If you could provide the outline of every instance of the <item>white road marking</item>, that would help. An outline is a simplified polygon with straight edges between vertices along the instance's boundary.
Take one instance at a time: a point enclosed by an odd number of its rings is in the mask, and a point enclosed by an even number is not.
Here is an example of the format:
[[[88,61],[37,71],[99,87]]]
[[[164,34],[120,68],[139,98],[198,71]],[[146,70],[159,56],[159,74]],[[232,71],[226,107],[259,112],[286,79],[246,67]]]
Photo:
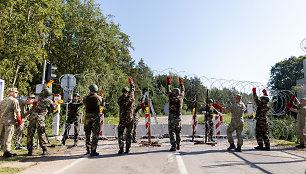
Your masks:
[[[188,173],[183,160],[181,156],[180,157],[180,153],[175,153],[177,161],[178,166],[180,173],[181,174],[188,174]]]
[[[68,165],[67,165],[61,169],[53,173],[55,174],[59,174],[64,172],[64,171],[77,164],[83,160],[87,158],[80,158],[74,161]]]

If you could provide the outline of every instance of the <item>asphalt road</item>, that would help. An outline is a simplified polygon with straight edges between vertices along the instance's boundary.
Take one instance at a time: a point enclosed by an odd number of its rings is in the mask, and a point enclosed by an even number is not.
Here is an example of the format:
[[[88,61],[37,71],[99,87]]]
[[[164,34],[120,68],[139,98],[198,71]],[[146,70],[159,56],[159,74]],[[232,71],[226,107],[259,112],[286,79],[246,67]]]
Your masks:
[[[130,154],[117,155],[118,145],[116,140],[111,141],[107,140],[99,141],[98,151],[100,155],[96,157],[91,157],[84,155],[85,149],[83,145],[78,147],[65,146],[61,148],[56,152],[47,157],[30,160],[23,163],[29,163],[30,167],[22,172],[24,174],[36,174],[40,173],[47,174],[51,173],[60,174],[70,174],[87,173],[91,174],[100,173],[113,173],[124,174],[129,173],[133,174],[150,173],[158,174],[163,173],[167,174],[208,173],[272,173],[285,174],[292,173],[299,174],[306,173],[306,151],[297,150],[296,148],[286,148],[273,146],[271,151],[259,151],[252,149],[257,143],[253,140],[244,141],[243,152],[234,152],[225,150],[228,145],[226,139],[217,139],[217,146],[203,145],[194,145],[194,143],[186,141],[182,142],[182,147],[180,151],[174,152],[169,151],[170,146],[169,141],[166,137],[165,139],[158,139],[162,143],[162,147],[142,147],[138,144],[133,144]],[[183,140],[189,140],[187,137]]]

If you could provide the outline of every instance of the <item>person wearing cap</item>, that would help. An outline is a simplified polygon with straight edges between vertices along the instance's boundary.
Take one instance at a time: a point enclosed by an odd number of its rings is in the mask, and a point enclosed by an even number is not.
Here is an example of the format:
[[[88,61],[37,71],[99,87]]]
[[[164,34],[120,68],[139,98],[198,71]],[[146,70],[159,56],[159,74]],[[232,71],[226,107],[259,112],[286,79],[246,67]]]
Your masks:
[[[262,91],[264,95],[265,96],[260,97],[260,101],[256,93],[256,88],[252,88],[254,100],[257,106],[255,118],[256,122],[256,129],[255,127],[256,135],[255,133],[258,146],[253,148],[260,150],[265,150],[270,151],[270,144],[268,135],[269,131],[268,130],[269,128],[266,115],[270,108],[268,106],[269,98],[267,93],[265,89]],[[265,144],[265,147],[262,146]]]
[[[8,91],[8,97],[1,101],[0,104],[0,141],[2,142],[3,146],[2,145],[3,151],[3,157],[8,157],[17,156],[15,155],[17,154],[9,152],[11,151],[11,144],[14,133],[14,129],[17,121],[17,126],[19,127],[22,123],[21,115],[20,112],[20,108],[18,100],[16,98],[18,93],[17,88],[9,88]]]
[[[80,96],[78,93],[74,93],[73,96],[73,98],[71,102],[69,102],[68,107],[68,116],[65,125],[65,131],[62,140],[62,145],[65,145],[66,139],[68,138],[70,129],[71,128],[71,124],[74,124],[74,144],[75,148],[77,146],[78,138],[78,129],[77,129],[79,125],[79,117],[80,109],[83,104],[81,100],[80,101]]]
[[[135,104],[135,100],[134,93],[135,89],[133,81],[130,77],[129,80],[130,86],[130,90],[127,86],[122,89],[122,94],[118,99],[117,103],[120,109],[119,114],[118,134],[118,139],[119,149],[118,154],[122,154],[124,150],[124,140],[123,135],[125,127],[127,129],[126,134],[126,148],[125,153],[129,153],[129,150],[131,146],[132,135],[131,134],[133,126],[133,115]]]
[[[28,96],[27,100],[24,100],[20,101],[19,105],[20,105],[21,112],[22,124],[18,127],[16,128],[15,137],[15,148],[16,150],[21,149],[25,149],[21,144],[21,140],[23,135],[24,125],[24,124],[27,120],[31,110],[33,106],[34,98],[35,100],[35,96],[36,95],[32,94]]]
[[[100,115],[99,117],[100,111],[100,107],[105,105],[102,97],[97,94],[98,92],[98,86],[94,84],[93,84],[89,86],[90,93],[82,99],[85,106],[85,112],[86,110],[85,117],[85,122],[84,127],[86,139],[86,147],[87,153],[85,154],[90,154],[90,156],[97,156],[100,154],[95,151],[97,150],[99,134],[100,130]]]
[[[167,92],[169,100],[169,112],[168,123],[168,127],[170,142],[171,146],[170,151],[173,151],[180,150],[180,143],[181,139],[180,135],[181,131],[181,118],[180,118],[182,114],[183,101],[185,93],[185,90],[182,78],[179,78],[179,82],[180,88],[174,88],[172,92],[170,89],[171,85],[171,76],[167,76]],[[174,136],[175,133],[175,138]]]
[[[306,98],[302,98],[300,101],[300,104],[299,102],[295,96],[296,95],[293,95],[292,100],[294,104],[298,107],[297,109],[293,109],[291,106],[289,102],[286,104],[289,109],[293,112],[297,112],[297,119],[296,128],[297,136],[300,140],[300,144],[295,147],[300,148],[305,148],[306,135],[305,130],[306,111]]]
[[[213,105],[213,100],[211,99],[206,100],[208,101],[207,105],[202,109],[202,113],[203,113],[207,114],[208,118],[207,122],[208,130],[208,141],[215,142],[213,139],[214,124],[213,119],[213,114],[217,114],[219,113],[215,108]]]
[[[231,121],[227,129],[227,135],[228,141],[230,145],[229,148],[226,149],[229,150],[235,149],[235,151],[240,152],[241,152],[241,148],[243,144],[242,134],[243,128],[243,115],[246,109],[246,107],[244,103],[242,101],[242,96],[238,94],[235,94],[234,97],[234,104],[227,108],[223,108],[221,109],[225,112],[230,112],[231,114]],[[236,136],[238,140],[237,147],[235,146],[234,141],[232,134],[235,130],[236,132]]]
[[[42,155],[48,155],[49,153],[47,148],[47,144],[48,142],[46,136],[45,130],[45,126],[46,114],[47,116],[49,110],[52,111],[56,109],[57,107],[55,103],[50,99],[48,97],[52,95],[52,91],[48,88],[44,88],[41,92],[39,96],[38,101],[37,103],[33,104],[34,105],[31,111],[30,117],[29,118],[29,122],[27,134],[27,145],[28,155],[32,157],[33,145],[33,140],[36,129],[37,130],[39,142],[39,144],[43,151]]]

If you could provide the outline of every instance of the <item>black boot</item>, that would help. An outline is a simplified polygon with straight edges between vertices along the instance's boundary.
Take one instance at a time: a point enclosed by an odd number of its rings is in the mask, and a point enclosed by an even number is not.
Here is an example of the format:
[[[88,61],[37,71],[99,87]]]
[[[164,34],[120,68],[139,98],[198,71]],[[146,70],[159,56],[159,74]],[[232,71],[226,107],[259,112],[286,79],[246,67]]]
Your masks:
[[[170,151],[176,151],[176,147],[175,146],[171,146]]]
[[[125,153],[129,153],[130,146],[128,145],[126,145],[126,149]]]
[[[88,146],[86,149],[86,154],[90,154],[90,150]]]
[[[49,155],[49,151],[47,149],[43,149],[43,151],[42,155]]]
[[[119,149],[118,154],[122,154],[124,152],[123,147]]]
[[[180,150],[180,144],[177,144],[176,149],[179,150]]]
[[[241,151],[241,146],[236,146],[238,147],[234,150],[237,152],[241,152],[242,150]]]
[[[254,147],[254,149],[259,150],[263,150],[263,144],[259,144],[258,146]]]
[[[295,146],[298,148],[305,148],[305,145],[304,144],[300,144],[300,145]]]
[[[266,146],[261,150],[270,151],[270,146]]]
[[[72,146],[77,147],[77,141],[75,139],[74,144],[74,145]]]
[[[33,154],[32,149],[28,149],[28,156],[32,156]]]
[[[17,155],[18,154],[12,153],[11,154],[8,150],[7,152],[4,152],[3,157],[12,157]]]
[[[231,150],[235,149],[235,144],[230,144],[230,145],[227,149],[227,150]]]
[[[91,150],[90,156],[98,156],[99,154],[100,153],[96,152],[96,150]]]

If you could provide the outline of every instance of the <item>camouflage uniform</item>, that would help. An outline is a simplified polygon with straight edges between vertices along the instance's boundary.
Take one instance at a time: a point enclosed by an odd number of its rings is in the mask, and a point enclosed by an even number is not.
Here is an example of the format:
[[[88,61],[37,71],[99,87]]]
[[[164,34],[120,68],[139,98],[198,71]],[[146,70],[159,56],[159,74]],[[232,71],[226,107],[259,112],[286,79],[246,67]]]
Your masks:
[[[170,84],[168,84],[167,93],[168,93],[169,101],[169,108],[168,127],[169,135],[170,139],[170,143],[173,149],[174,148],[178,147],[180,146],[181,136],[180,138],[181,126],[181,118],[180,118],[183,105],[184,93],[185,90],[184,85],[180,85],[180,93],[177,95],[175,95],[173,91],[172,93],[170,89]],[[176,137],[175,139],[174,135],[175,133]]]
[[[14,128],[16,124],[16,118],[17,120],[16,113],[19,112],[20,112],[20,107],[17,99],[11,96],[9,96],[0,102],[0,111],[1,115],[0,124],[0,140],[2,143],[3,152],[5,153],[11,151],[11,144],[14,132]]]
[[[33,105],[31,104],[26,104],[26,100],[24,100],[20,102],[21,116],[22,120],[22,124],[18,127],[16,129],[15,142],[15,146],[16,148],[21,147],[23,146],[20,144],[22,137],[23,132],[25,125],[24,125],[27,120],[29,115],[30,115],[30,110],[32,109]]]
[[[236,135],[238,140],[237,146],[240,147],[243,145],[242,133],[243,129],[243,116],[244,112],[246,109],[245,104],[241,101],[238,103],[234,103],[226,110],[232,113],[232,116],[231,121],[227,129],[227,133],[228,141],[232,146],[234,144],[234,140],[232,135],[233,131],[237,130],[236,131]]]
[[[297,135],[300,140],[300,145],[303,146],[305,145],[306,138],[305,129],[305,124],[306,110],[306,106],[300,106],[300,107],[297,112],[298,113],[297,116]]]
[[[135,103],[134,93],[135,89],[134,86],[131,85],[131,89],[129,92],[127,89],[127,95],[124,94],[119,97],[117,102],[120,108],[119,118],[118,133],[118,138],[119,148],[122,153],[124,147],[124,143],[123,134],[125,128],[127,129],[126,134],[126,152],[128,152],[131,145],[131,140],[132,138],[131,133],[133,126],[133,115]]]
[[[254,100],[257,106],[256,114],[255,118],[256,122],[256,137],[258,145],[261,147],[262,147],[264,142],[265,146],[266,147],[270,147],[270,144],[268,134],[268,124],[266,114],[269,110],[269,108],[266,104],[259,100],[258,99],[257,95],[255,93],[254,98]]]
[[[84,124],[85,129],[86,143],[87,153],[89,153],[89,149],[91,149],[91,153],[96,153],[96,150],[98,145],[98,141],[100,129],[100,116],[99,118],[100,110],[100,106],[104,106],[104,103],[103,98],[95,93],[91,93],[86,96],[83,99],[86,111],[85,118],[85,126]],[[91,134],[92,132],[92,139],[90,142]]]
[[[47,146],[46,148],[47,141],[45,131],[45,121],[48,110],[54,111],[52,110],[56,109],[56,105],[53,101],[46,97],[41,97],[38,102],[36,106],[34,106],[31,112],[30,116],[28,129],[27,136],[27,148],[29,152],[32,152],[33,146],[33,139],[36,129],[38,134],[39,143],[41,147],[44,151],[47,151]]]
[[[138,105],[133,113],[133,123],[132,134],[132,138],[133,142],[136,142],[136,134],[138,122],[139,121],[138,118],[137,114],[142,107],[141,105]]]
[[[212,136],[213,138],[214,125],[213,118],[213,114],[218,114],[218,111],[212,106],[207,106],[209,107],[205,107],[201,110],[204,111],[208,112],[206,113],[208,117],[207,120],[208,118],[207,122],[209,130],[209,139],[212,140],[213,140]]]
[[[77,101],[73,101],[69,103],[68,108],[69,108],[68,113],[68,117],[65,124],[65,130],[62,141],[62,144],[65,144],[65,142],[69,135],[70,127],[71,129],[71,124],[74,124],[74,140],[76,144],[78,140],[78,129],[77,129],[79,125],[79,119],[80,107],[84,104],[80,102],[80,100]]]

